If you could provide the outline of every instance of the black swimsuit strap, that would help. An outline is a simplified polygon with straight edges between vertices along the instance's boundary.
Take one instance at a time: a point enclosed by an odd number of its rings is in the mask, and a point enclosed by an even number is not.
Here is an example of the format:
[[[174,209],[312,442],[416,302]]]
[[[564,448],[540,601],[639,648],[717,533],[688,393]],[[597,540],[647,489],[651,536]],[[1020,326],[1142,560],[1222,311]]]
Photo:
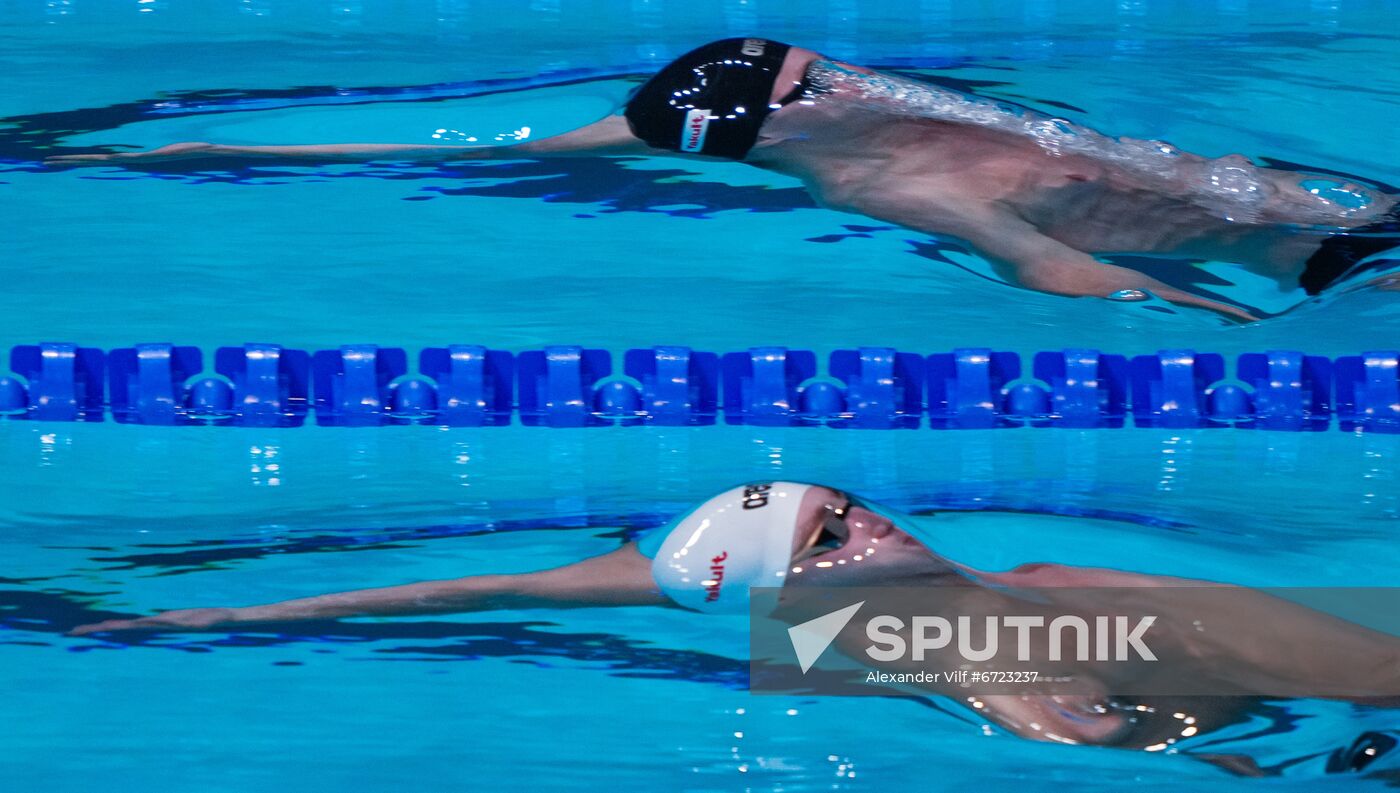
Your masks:
[[[1378,253],[1400,246],[1400,204],[1396,204],[1380,221],[1357,227],[1329,237],[1308,260],[1299,279],[1300,284],[1308,294],[1318,294],[1327,286],[1350,273],[1359,262]]]

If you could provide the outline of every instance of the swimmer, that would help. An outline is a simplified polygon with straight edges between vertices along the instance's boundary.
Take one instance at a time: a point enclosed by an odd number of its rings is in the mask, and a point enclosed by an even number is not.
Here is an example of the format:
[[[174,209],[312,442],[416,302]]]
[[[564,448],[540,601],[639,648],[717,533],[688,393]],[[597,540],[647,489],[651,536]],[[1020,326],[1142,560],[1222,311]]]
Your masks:
[[[816,52],[764,39],[721,40],[696,49],[663,68],[630,97],[620,113],[559,136],[504,146],[357,144],[262,146],[178,143],[145,152],[67,155],[48,158],[53,165],[124,164],[221,157],[326,161],[435,161],[575,155],[670,155],[735,160],[797,178],[821,205],[967,242],[1011,284],[1058,295],[1108,297],[1148,292],[1173,303],[1207,309],[1241,322],[1256,318],[1239,306],[1179,289],[1143,273],[1095,258],[1117,254],[1234,262],[1287,288],[1315,294],[1345,276],[1350,281],[1367,257],[1400,244],[1400,211],[1396,197],[1348,180],[1257,166],[1238,154],[1210,160],[1157,141],[1111,138],[1065,120],[824,57]]]
[[[1052,564],[1024,564],[1007,571],[978,570],[939,554],[912,521],[834,489],[790,482],[771,482],[734,488],[712,498],[673,521],[609,553],[552,569],[515,574],[486,575],[322,595],[264,605],[180,610],[142,618],[111,620],[73,628],[74,636],[129,630],[237,630],[261,623],[470,612],[505,609],[647,606],[676,608],[675,616],[748,611],[752,586],[781,586],[777,619],[795,625],[831,608],[831,587],[881,587],[896,593],[955,593],[960,615],[1013,599],[1017,610],[1050,598],[1069,608],[1104,608],[1102,588],[1113,588],[1113,608],[1142,597],[1163,625],[1198,625],[1194,630],[1165,630],[1152,649],[1184,679],[1203,675],[1227,685],[1236,696],[1117,696],[1112,689],[1129,676],[1154,673],[1142,664],[1122,664],[1113,674],[1076,668],[1074,674],[1091,692],[1062,695],[992,695],[970,698],[958,686],[927,684],[918,690],[946,696],[1015,734],[1038,740],[1143,749],[1238,722],[1251,702],[1263,695],[1312,697],[1319,679],[1344,679],[1377,697],[1334,697],[1374,705],[1400,705],[1400,641],[1286,601],[1242,588],[1231,588],[1231,614],[1212,615],[1211,632],[1199,627],[1200,609],[1183,606],[1182,586],[1218,598],[1220,585],[1155,575]],[[1243,760],[1204,758],[1243,773]],[[834,646],[854,659],[850,641],[843,635]],[[714,560],[723,562],[722,575],[709,571]]]

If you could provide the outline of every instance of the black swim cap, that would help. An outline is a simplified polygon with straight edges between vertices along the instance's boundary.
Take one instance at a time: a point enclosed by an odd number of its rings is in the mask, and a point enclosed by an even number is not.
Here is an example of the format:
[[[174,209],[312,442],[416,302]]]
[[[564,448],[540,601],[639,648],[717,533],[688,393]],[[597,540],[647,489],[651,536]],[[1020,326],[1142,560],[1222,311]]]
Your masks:
[[[742,160],[757,140],[759,128],[769,113],[771,92],[790,46],[765,39],[737,38],[712,42],[681,56],[648,80],[628,101],[624,113],[632,133],[652,147]]]

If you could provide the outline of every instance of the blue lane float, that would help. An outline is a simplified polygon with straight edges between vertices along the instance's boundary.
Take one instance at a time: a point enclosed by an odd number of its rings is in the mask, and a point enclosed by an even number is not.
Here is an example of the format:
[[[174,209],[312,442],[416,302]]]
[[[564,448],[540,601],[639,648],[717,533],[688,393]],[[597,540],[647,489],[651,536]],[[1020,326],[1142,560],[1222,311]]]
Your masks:
[[[812,395],[816,404],[809,404],[804,398],[803,384],[814,380],[817,368],[815,354],[810,351],[792,350],[781,347],[756,347],[744,352],[727,353],[721,357],[725,421],[730,424],[750,424],[766,426],[782,426],[802,423],[804,418],[814,420],[835,407],[830,400],[828,389],[817,387]]]
[[[693,351],[686,347],[674,346],[659,346],[649,349],[627,350],[624,356],[624,373],[640,385],[642,404],[651,423],[664,426],[707,425],[716,423],[720,357],[716,353]]]
[[[836,350],[829,358],[829,373],[845,387],[838,390],[832,400],[840,399],[841,412],[849,411],[851,421],[832,425],[837,427],[868,428],[917,428],[924,409],[924,388],[926,373],[924,359],[917,354],[897,352],[887,348],[862,348],[855,350]]]
[[[1095,350],[1067,350],[1058,352],[1039,352],[1034,355],[1033,370],[1035,379],[1049,388],[1049,415],[1057,416],[1060,426],[1078,428],[1118,428],[1123,426],[1127,412],[1128,360],[1122,355],[1103,354]],[[1040,388],[1035,384],[1029,384],[1033,388]]]
[[[1294,351],[1248,352],[1231,361],[1219,354],[1175,349],[1132,358],[1086,349],[1035,352],[1027,372],[1018,353],[972,348],[926,354],[871,347],[833,351],[822,368],[814,351],[761,346],[724,354],[671,345],[625,351],[620,373],[607,350],[562,345],[515,353],[466,344],[422,349],[414,368],[405,349],[361,344],[311,352],[262,343],[216,349],[211,359],[196,347],[143,343],[106,352],[66,342],[13,346],[9,374],[0,373],[0,413],[6,420],[128,423],[154,425],[277,426],[375,426],[413,424],[474,427],[520,424],[548,427],[755,425],[760,426],[827,426],[840,429],[982,429],[1008,427],[1118,428],[1131,426],[1176,429],[1227,427],[1284,431],[1342,430],[1400,433],[1400,353],[1392,349],[1330,359]]]
[[[101,350],[64,343],[47,343],[38,345],[22,345],[11,348],[10,369],[24,382],[7,386],[3,391],[15,401],[4,406],[13,409],[23,408],[22,416],[44,421],[102,421],[104,408],[103,371],[106,357]]]
[[[107,357],[109,380],[109,407],[114,419],[123,423],[168,424],[180,423],[186,408],[197,408],[205,398],[203,390],[197,397],[193,391],[186,395],[185,384],[203,370],[202,353],[197,347],[163,344],[141,344],[133,347],[111,350]],[[228,407],[223,401],[218,404]]]
[[[927,411],[933,428],[988,428],[1013,425],[1020,420],[1047,417],[1048,411],[1040,400],[1021,387],[1011,387],[1011,383],[1020,379],[1020,358],[1015,353],[990,351],[986,349],[966,348],[949,353],[938,353],[927,356]],[[1038,394],[1042,391],[1032,386]]]
[[[509,424],[514,406],[513,402],[515,369],[515,357],[507,352],[490,350],[478,345],[452,345],[441,348],[428,348],[420,351],[419,370],[433,394],[436,423],[449,426],[497,426]],[[404,407],[409,402],[395,389],[396,406]]]

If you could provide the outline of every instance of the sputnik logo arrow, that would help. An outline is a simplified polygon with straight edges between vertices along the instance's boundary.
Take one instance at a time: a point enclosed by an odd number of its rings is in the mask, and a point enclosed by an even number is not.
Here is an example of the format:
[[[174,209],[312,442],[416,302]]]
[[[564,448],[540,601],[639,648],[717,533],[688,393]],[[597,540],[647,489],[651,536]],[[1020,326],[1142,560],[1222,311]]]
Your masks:
[[[802,673],[806,674],[863,605],[865,600],[800,624],[788,628],[789,637],[798,660]]]

